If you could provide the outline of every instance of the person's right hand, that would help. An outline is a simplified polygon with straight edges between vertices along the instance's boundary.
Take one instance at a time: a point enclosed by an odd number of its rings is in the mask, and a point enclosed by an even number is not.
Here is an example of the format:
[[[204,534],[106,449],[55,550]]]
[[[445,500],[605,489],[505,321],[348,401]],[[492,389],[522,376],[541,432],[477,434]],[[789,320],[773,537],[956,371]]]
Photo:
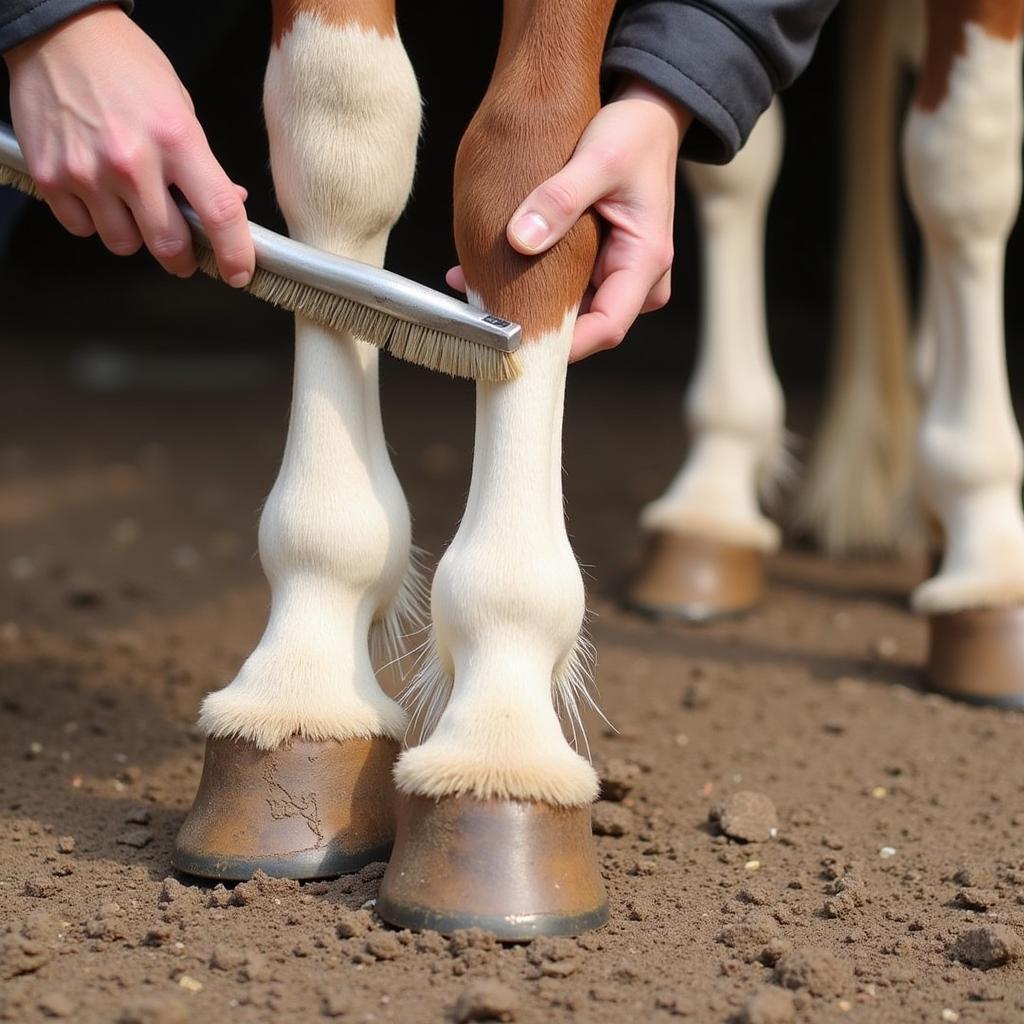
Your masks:
[[[211,240],[221,276],[232,286],[245,286],[254,272],[255,256],[244,207],[245,189],[233,184],[213,155],[187,93],[163,52],[117,6],[96,7],[9,51],[5,56],[10,71],[12,119],[31,174],[60,223],[72,234],[84,237],[98,233],[106,247],[120,256],[134,253],[144,244],[167,271],[185,278],[197,269],[190,232],[169,191],[175,185],[197,211]]]

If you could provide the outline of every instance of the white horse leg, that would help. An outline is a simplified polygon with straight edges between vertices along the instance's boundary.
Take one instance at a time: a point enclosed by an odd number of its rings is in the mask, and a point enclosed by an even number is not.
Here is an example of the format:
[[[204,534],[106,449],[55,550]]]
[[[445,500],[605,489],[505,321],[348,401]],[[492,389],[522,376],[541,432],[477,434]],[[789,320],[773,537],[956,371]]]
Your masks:
[[[1024,702],[1024,514],[1021,507],[1022,443],[1012,408],[1006,371],[1003,319],[1004,245],[1020,204],[1022,116],[1020,31],[1024,2],[1013,0],[997,10],[976,0],[932,1],[928,52],[914,107],[906,124],[904,147],[910,196],[925,238],[933,302],[934,368],[919,436],[918,452],[924,497],[943,528],[945,549],[939,572],[914,592],[914,608],[932,618],[931,675],[936,686],[963,697]]]
[[[523,376],[510,384],[479,384],[472,482],[464,518],[434,577],[432,605],[436,666],[426,674],[424,700],[435,709],[425,742],[402,753],[395,776],[402,795],[395,851],[380,890],[377,912],[394,925],[448,930],[479,924],[510,940],[545,933],[571,933],[601,924],[608,912],[590,838],[589,805],[598,791],[593,768],[565,740],[555,707],[559,694],[574,719],[576,690],[583,683],[579,636],[584,613],[583,582],[565,530],[561,483],[561,427],[566,364],[578,306],[598,251],[596,224],[586,216],[551,253],[538,260],[519,257],[506,245],[505,224],[521,199],[565,162],[598,104],[598,66],[612,0],[507,0],[501,52],[490,88],[460,147],[456,168],[456,242],[473,300],[524,325]],[[526,70],[559,62],[557,90]]]
[[[385,854],[393,832],[390,770],[406,726],[406,714],[378,687],[370,652],[370,634],[377,628],[396,634],[394,618],[409,610],[410,523],[407,505],[386,453],[377,390],[377,351],[346,333],[330,332],[297,317],[295,377],[291,420],[282,465],[260,521],[260,556],[273,593],[269,621],[260,643],[230,685],[206,698],[199,721],[210,737],[205,772],[195,807],[180,836],[175,863],[184,870],[221,877],[245,877],[257,868],[299,877],[338,873]],[[413,174],[421,108],[416,80],[395,29],[393,5],[387,1],[281,2],[275,5],[275,42],[266,71],[265,102],[276,191],[294,237],[364,261],[381,264],[390,227],[405,205]]]
[[[763,588],[763,556],[778,549],[781,531],[761,511],[758,492],[776,483],[784,462],[784,400],[769,352],[764,297],[764,235],[766,212],[781,158],[783,129],[780,105],[776,99],[759,121],[742,151],[727,166],[684,164],[701,228],[703,275],[703,319],[695,374],[684,401],[684,417],[691,443],[684,464],[664,494],[643,510],[640,524],[650,539],[646,565],[630,591],[630,604],[646,611],[698,619],[738,611],[757,602]]]

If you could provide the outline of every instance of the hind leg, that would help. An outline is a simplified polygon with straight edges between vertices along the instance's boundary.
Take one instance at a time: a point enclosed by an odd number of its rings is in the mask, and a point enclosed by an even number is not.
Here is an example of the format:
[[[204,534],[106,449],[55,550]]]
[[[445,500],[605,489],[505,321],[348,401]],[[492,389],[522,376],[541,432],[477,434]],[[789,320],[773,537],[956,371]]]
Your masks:
[[[300,318],[296,322],[296,354],[292,413],[282,465],[260,520],[260,555],[272,592],[270,617],[263,637],[234,680],[203,703],[200,721],[209,736],[206,765],[195,804],[177,840],[174,865],[190,873],[227,878],[247,877],[257,868],[278,875],[313,877],[340,873],[386,855],[393,836],[392,766],[406,726],[406,714],[379,688],[370,655],[374,633],[400,634],[402,614],[415,611],[416,579],[411,567],[409,511],[387,453],[380,416],[376,350],[347,334],[327,331]],[[388,232],[404,205],[411,185],[421,109],[416,81],[394,26],[393,4],[364,0],[280,0],[275,5],[275,40],[266,72],[265,102],[276,191],[294,237],[369,262],[382,263]]]
[[[782,153],[782,114],[777,100],[759,121],[744,149],[727,166],[686,165],[701,227],[703,262],[703,322],[697,367],[683,406],[691,444],[684,464],[666,492],[642,511],[641,524],[649,540],[646,562],[627,599],[634,608],[651,613],[700,620],[743,611],[757,602],[763,593],[763,557],[779,548],[780,530],[760,509],[759,490],[775,481],[784,459],[784,406],[782,392],[772,366],[764,310],[764,227],[767,208]]]
[[[915,103],[905,128],[904,149],[911,199],[925,238],[930,277],[935,358],[918,440],[918,457],[924,498],[942,526],[945,547],[939,571],[913,593],[914,609],[929,616],[931,635],[930,676],[935,687],[965,699],[1024,705],[1024,514],[1021,507],[1022,444],[1012,408],[1006,370],[1003,318],[1004,247],[1019,206],[1022,122],[1020,30],[1024,1],[1014,0],[998,8],[975,0],[933,1],[930,6],[928,51]]]

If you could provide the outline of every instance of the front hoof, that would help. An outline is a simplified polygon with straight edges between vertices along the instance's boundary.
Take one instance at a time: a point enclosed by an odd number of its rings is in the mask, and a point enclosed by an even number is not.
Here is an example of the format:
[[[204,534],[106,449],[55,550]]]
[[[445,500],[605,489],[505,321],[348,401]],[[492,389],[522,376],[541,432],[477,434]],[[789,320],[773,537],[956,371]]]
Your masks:
[[[376,906],[377,913],[391,925],[419,930],[430,929],[446,934],[462,928],[479,927],[494,933],[500,941],[526,941],[541,935],[575,935],[601,926],[608,918],[608,908],[591,835],[590,807],[565,808],[534,802],[456,796],[438,799],[400,794],[394,852],[384,876]]]
[[[927,682],[930,688],[949,697],[970,703],[1024,710],[1024,606],[974,609],[929,616],[929,654],[927,668]]]
[[[762,599],[765,587],[765,555],[756,548],[661,531],[650,536],[644,567],[627,594],[627,605],[645,614],[701,622],[740,614],[753,608]]]
[[[244,881],[260,870],[271,876],[298,879],[326,878],[358,870],[369,862],[387,860],[394,836],[394,788],[391,774],[399,746],[391,740],[376,738],[313,742],[296,737],[275,750],[260,750],[250,741],[211,737],[207,742],[204,768],[194,803],[176,839],[172,862],[177,870],[204,878]]]

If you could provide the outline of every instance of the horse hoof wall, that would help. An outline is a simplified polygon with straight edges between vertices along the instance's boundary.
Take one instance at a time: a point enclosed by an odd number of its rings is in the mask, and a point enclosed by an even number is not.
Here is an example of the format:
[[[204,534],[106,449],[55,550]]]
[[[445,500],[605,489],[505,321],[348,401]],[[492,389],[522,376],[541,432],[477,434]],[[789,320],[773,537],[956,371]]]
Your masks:
[[[416,930],[432,929],[447,934],[462,928],[479,927],[494,933],[500,941],[527,941],[540,935],[575,935],[602,926],[608,918],[608,908],[592,839],[589,807],[563,808],[540,803],[456,796],[439,799],[399,795],[397,836],[392,857],[384,876],[376,906],[377,913],[390,924]]]
[[[929,654],[927,666],[927,684],[931,689],[948,697],[969,703],[1024,710],[1024,606],[1005,608],[985,608],[933,615],[929,617]]]
[[[760,602],[765,588],[765,555],[755,548],[662,531],[650,535],[644,566],[627,595],[627,605],[635,610],[652,616],[676,618],[691,622],[703,622],[744,613]]]
[[[394,790],[391,772],[399,746],[390,740],[376,738],[313,742],[296,737],[275,750],[260,750],[252,742],[226,738],[208,739],[203,772],[193,805],[177,836],[171,863],[177,870],[200,877],[223,880],[246,880],[258,870],[272,876],[303,880],[330,877],[359,870],[368,863],[387,859],[394,837]]]

